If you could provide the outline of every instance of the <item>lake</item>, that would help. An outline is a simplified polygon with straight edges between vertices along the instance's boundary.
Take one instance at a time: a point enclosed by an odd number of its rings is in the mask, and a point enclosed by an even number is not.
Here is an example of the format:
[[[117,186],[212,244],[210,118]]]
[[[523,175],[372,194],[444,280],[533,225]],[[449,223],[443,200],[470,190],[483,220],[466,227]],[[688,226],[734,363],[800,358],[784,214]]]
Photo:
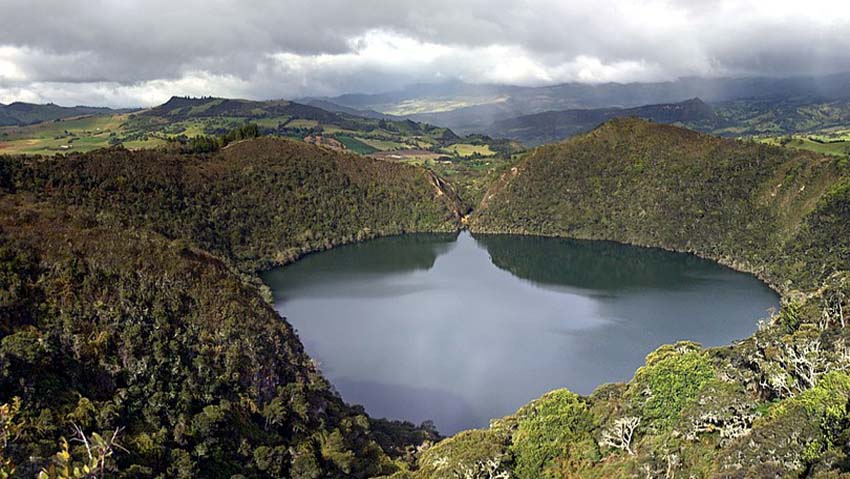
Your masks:
[[[464,232],[457,235],[421,234],[384,238],[309,255],[293,264],[263,273],[263,279],[273,290],[277,310],[296,328],[306,349],[347,402],[364,405],[369,415],[418,422],[432,419],[442,434],[487,426],[490,419],[513,413],[518,407],[552,389],[564,387],[585,395],[602,383],[629,380],[646,355],[660,345],[686,339],[714,347],[751,335],[770,308],[779,306],[778,296],[758,279],[690,255],[610,243],[509,235],[474,235]]]

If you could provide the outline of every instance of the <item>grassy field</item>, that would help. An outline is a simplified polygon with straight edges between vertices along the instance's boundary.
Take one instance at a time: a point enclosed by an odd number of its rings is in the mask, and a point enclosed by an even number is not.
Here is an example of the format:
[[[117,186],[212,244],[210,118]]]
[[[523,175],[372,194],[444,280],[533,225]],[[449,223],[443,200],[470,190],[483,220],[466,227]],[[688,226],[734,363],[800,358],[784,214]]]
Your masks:
[[[121,144],[130,149],[154,148],[166,144],[168,139],[182,136],[191,137],[229,130],[244,123],[244,119],[227,117],[184,120],[172,122],[135,118],[127,114],[90,116],[46,122],[22,127],[8,127],[0,128],[0,150],[7,154],[24,154],[53,155],[58,153],[87,152],[117,144]],[[283,119],[272,119],[277,122]]]
[[[22,127],[10,127],[0,128],[0,148],[4,153],[13,154],[37,154],[50,155],[63,152],[76,151],[86,152],[109,146],[110,140],[120,132],[122,123],[126,119],[126,115],[116,115],[112,116],[94,116],[54,121]]]
[[[401,149],[407,149],[411,148],[411,145],[406,144],[395,141],[370,138],[364,138],[360,140],[380,151],[385,151]]]
[[[417,149],[406,149],[404,150],[397,150],[376,152],[370,155],[375,158],[389,160],[408,162],[413,162],[416,164],[420,164],[424,161],[429,160],[434,161],[444,156],[441,154],[427,150]]]
[[[322,129],[325,134],[334,134],[353,135],[357,135],[359,132],[358,131],[346,128],[341,128],[336,126],[330,125],[322,125]]]
[[[806,150],[829,155],[845,157],[850,156],[850,134],[845,136],[829,134],[816,134],[812,135],[800,135],[776,137],[757,138],[757,141],[768,144],[803,150]]]
[[[489,145],[479,145],[463,143],[457,143],[442,149],[442,151],[462,157],[471,157],[477,154],[478,155],[484,157],[493,156],[497,153],[491,149]]]
[[[364,142],[350,136],[344,135],[338,135],[334,137],[341,142],[347,149],[357,154],[366,155],[379,151],[379,150]]]
[[[307,129],[312,128],[319,126],[319,122],[315,120],[299,119],[293,119],[286,123],[286,128],[303,128]]]

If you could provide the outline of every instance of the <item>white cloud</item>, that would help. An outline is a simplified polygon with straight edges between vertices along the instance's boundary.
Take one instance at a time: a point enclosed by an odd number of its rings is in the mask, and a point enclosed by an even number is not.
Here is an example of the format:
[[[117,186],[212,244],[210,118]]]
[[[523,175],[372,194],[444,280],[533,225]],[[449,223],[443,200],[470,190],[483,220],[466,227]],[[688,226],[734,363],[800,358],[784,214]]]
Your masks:
[[[532,85],[574,81],[587,82],[668,80],[683,76],[789,75],[850,70],[850,4],[844,1],[682,0],[339,0],[164,0],[97,2],[86,0],[5,0],[0,3],[0,101],[28,98],[43,101],[151,105],[173,94],[203,94],[257,98],[292,97],[359,91],[373,92],[396,88],[408,83],[447,79]]]
[[[14,47],[4,46],[0,46],[0,81],[24,81],[28,78],[19,65],[22,63],[23,49]]]
[[[114,107],[141,106],[151,106],[163,103],[173,95],[184,96],[204,96],[214,92],[225,97],[247,97],[246,93],[253,87],[249,82],[231,76],[211,75],[205,72],[193,72],[179,79],[173,80],[153,80],[132,84],[124,84],[113,82],[70,83],[62,82],[35,82],[17,86],[0,87],[0,103],[19,101],[38,103],[53,102],[64,105],[89,105]]]

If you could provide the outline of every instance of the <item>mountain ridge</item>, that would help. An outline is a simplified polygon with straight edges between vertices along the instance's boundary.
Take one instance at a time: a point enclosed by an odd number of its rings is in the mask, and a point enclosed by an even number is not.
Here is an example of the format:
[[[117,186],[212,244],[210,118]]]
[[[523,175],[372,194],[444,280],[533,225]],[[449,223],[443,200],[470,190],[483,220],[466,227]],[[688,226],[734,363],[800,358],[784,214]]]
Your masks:
[[[686,77],[675,80],[659,82],[605,83],[566,83],[540,86],[480,85],[458,82],[412,85],[394,92],[317,98],[350,107],[386,112],[392,110],[396,114],[454,129],[460,134],[479,133],[494,121],[553,110],[613,108],[628,108],[654,104],[677,103],[697,96],[710,104],[746,99],[759,99],[813,96],[829,101],[847,97],[850,90],[850,73],[838,73],[823,76],[711,78]],[[453,105],[445,112],[444,105]]]
[[[714,130],[722,121],[709,105],[697,97],[679,103],[648,105],[630,108],[614,108],[549,111],[507,119],[495,122],[488,127],[487,134],[518,140],[530,146],[534,146],[552,141],[558,141],[583,132],[588,131],[609,120],[618,117],[637,117],[660,123],[669,123],[680,124],[698,130]]]
[[[0,126],[23,126],[48,121],[52,121],[87,115],[101,115],[132,111],[127,109],[118,110],[105,107],[76,106],[72,107],[63,107],[52,103],[38,104],[17,101],[6,105],[0,103]]]

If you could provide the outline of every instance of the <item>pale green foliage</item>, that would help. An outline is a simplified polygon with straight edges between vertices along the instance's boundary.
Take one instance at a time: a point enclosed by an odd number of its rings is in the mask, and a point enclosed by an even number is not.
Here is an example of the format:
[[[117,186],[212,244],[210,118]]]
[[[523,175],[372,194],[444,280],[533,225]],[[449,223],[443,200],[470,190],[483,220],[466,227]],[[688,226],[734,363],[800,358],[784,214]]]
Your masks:
[[[117,450],[127,451],[117,441],[122,430],[116,430],[112,434],[104,436],[95,432],[87,437],[83,431],[75,425],[76,435],[74,439],[84,445],[87,456],[82,460],[75,460],[71,453],[68,441],[62,437],[60,441],[60,451],[54,456],[52,464],[42,470],[38,475],[38,479],[102,479],[108,471],[113,469],[112,461],[111,459]]]
[[[517,427],[511,448],[516,461],[515,474],[522,479],[529,479],[543,477],[558,477],[560,473],[559,467],[561,462],[574,462],[572,456],[581,457],[596,454],[596,446],[591,434],[596,425],[596,420],[585,399],[565,389],[561,389],[549,393],[521,409],[517,413]]]
[[[671,425],[685,406],[695,399],[702,388],[715,377],[714,369],[707,353],[698,349],[698,344],[681,342],[673,346],[663,346],[648,356],[645,365],[637,371],[627,394],[632,399],[638,402],[644,421],[662,429]]]
[[[503,464],[506,460],[509,437],[500,430],[491,428],[486,430],[472,430],[459,433],[438,443],[424,452],[419,462],[420,469],[414,477],[433,479],[454,479],[470,472],[473,478],[477,476],[485,477],[490,471],[494,476],[504,471]]]
[[[817,386],[807,390],[797,396],[780,403],[770,411],[769,418],[777,418],[801,409],[805,411],[810,417],[819,419],[822,427],[828,430],[833,430],[837,428],[840,421],[847,417],[848,397],[850,397],[850,375],[844,372],[834,371],[824,374],[819,380]]]
[[[0,479],[6,479],[12,476],[16,470],[16,466],[10,458],[5,457],[5,452],[12,441],[16,439],[24,425],[17,417],[21,407],[21,401],[19,397],[14,397],[11,402],[0,405]]]

